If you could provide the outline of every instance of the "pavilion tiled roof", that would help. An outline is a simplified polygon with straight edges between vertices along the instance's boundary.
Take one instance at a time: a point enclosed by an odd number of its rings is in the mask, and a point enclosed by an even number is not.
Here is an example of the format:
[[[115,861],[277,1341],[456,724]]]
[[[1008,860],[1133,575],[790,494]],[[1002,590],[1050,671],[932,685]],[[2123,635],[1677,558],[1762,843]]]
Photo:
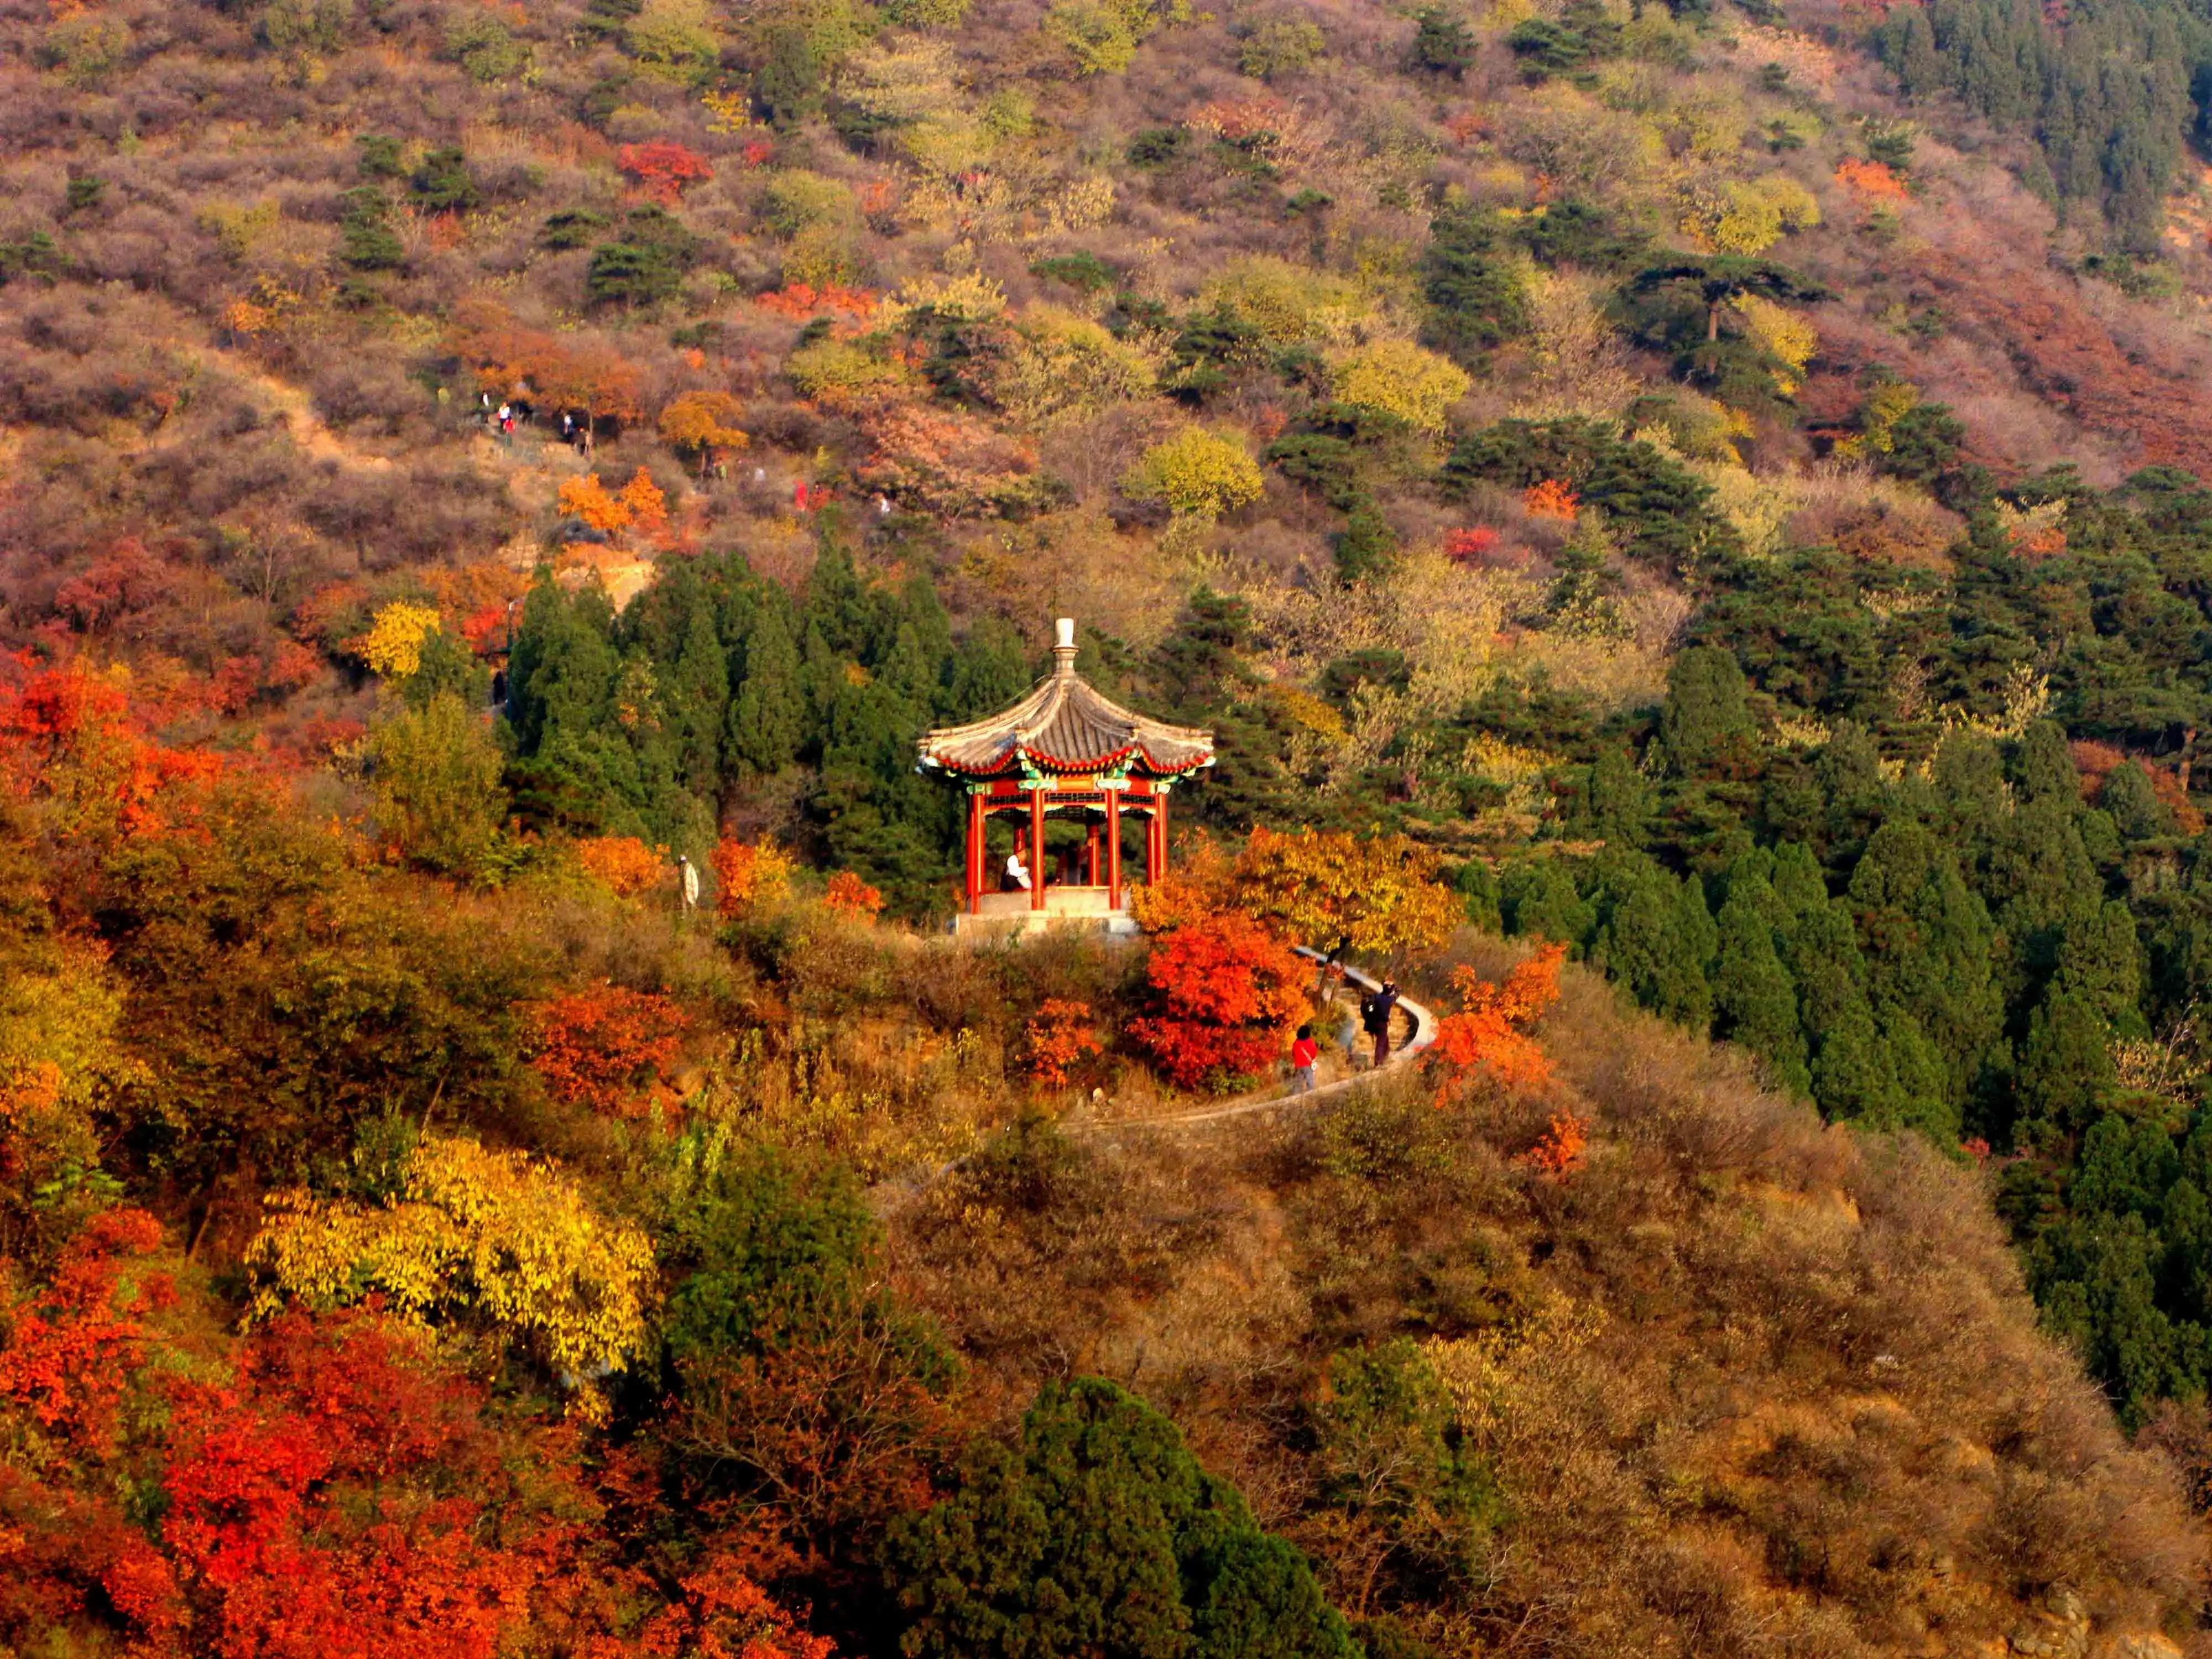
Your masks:
[[[921,765],[973,775],[988,775],[1018,769],[1025,761],[1042,773],[1091,773],[1129,760],[1133,769],[1172,777],[1212,763],[1212,734],[1206,731],[1160,721],[1127,709],[1099,692],[1075,672],[1072,624],[1062,622],[1053,672],[1013,707],[982,720],[927,732],[920,741]]]

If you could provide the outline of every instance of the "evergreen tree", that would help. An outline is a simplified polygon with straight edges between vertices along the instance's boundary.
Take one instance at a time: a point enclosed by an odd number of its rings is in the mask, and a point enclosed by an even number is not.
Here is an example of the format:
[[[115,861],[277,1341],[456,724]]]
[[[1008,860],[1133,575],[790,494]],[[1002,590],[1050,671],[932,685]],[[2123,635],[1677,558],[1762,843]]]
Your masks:
[[[729,704],[727,663],[709,605],[702,597],[692,608],[679,653],[661,675],[659,684],[678,775],[684,787],[709,804],[719,799],[721,778],[721,746]]]
[[[1447,210],[1431,222],[1431,239],[1422,257],[1421,272],[1428,318],[1424,335],[1428,343],[1463,362],[1478,362],[1485,352],[1527,329],[1528,308],[1521,270],[1503,222],[1492,210],[1470,205]]]
[[[2054,800],[2071,807],[2079,801],[2078,775],[2063,728],[2045,720],[2031,725],[2020,740],[2014,759],[2014,776],[2022,804]]]
[[[2113,769],[2105,780],[2098,804],[2111,818],[2119,836],[2126,842],[2137,843],[2172,834],[2172,816],[2154,790],[2149,776],[2139,763],[2129,761]]]
[[[1746,776],[1754,768],[1759,734],[1747,705],[1747,684],[1733,654],[1712,647],[1696,647],[1681,652],[1669,669],[1667,696],[1661,714],[1660,738],[1670,769],[1678,777]]]
[[[1504,909],[1513,933],[1565,944],[1577,957],[1584,953],[1595,924],[1595,910],[1580,894],[1572,872],[1565,860],[1556,858],[1536,858],[1509,867],[1501,883]]]
[[[1946,735],[1933,759],[1934,825],[1961,855],[1961,863],[1970,870],[1979,867],[2008,811],[2001,757],[1990,740],[1960,729]]]
[[[1579,827],[1612,848],[1638,850],[1645,846],[1652,807],[1650,788],[1628,755],[1610,745],[1601,751],[1587,776]]]
[[[2101,1114],[2115,1084],[2107,1026],[2087,1000],[2055,985],[2034,1012],[2021,1054],[2015,1083],[2018,1117],[2014,1135],[2019,1146],[2050,1152],[2069,1147],[2075,1137]]]
[[[1640,1005],[1701,1033],[1711,1025],[1713,1004],[1707,971],[1717,937],[1698,882],[1675,878],[1644,854],[1607,854],[1601,869],[1600,917],[1591,959],[1632,994]]]
[[[2135,919],[2124,903],[2110,900],[2100,904],[2087,903],[2075,911],[2063,927],[2053,984],[2087,1003],[2117,1032],[2138,1037],[2149,1035],[2139,1007],[2142,991],[2142,952]]]
[[[1885,823],[1871,839],[1848,888],[1867,965],[1869,994],[1878,1012],[1893,1008],[1907,1017],[1942,1058],[1939,1097],[1954,1111],[1960,1109],[1995,1058],[1991,1051],[2002,1032],[2003,1003],[1990,970],[1994,930],[1983,902],[1965,885],[1948,852],[1923,826],[1907,820]]]
[[[900,1649],[917,1659],[1028,1659],[1079,1652],[1102,1659],[1355,1659],[1359,1650],[1295,1547],[1260,1530],[1235,1488],[1201,1470],[1167,1419],[1109,1382],[1083,1378],[1047,1384],[1024,1419],[1018,1448],[982,1438],[964,1461],[954,1492],[927,1512],[895,1525],[884,1550],[887,1571],[908,1622]]]
[[[766,775],[776,773],[796,761],[806,739],[808,707],[798,651],[793,639],[786,604],[778,596],[759,606],[744,643],[743,677],[735,696],[730,700],[724,751],[739,775]]]
[[[1033,684],[1030,668],[1020,637],[1011,626],[995,618],[986,618],[973,626],[966,642],[954,655],[942,699],[942,715],[947,722],[956,723],[989,715],[1016,702]]]
[[[1778,1083],[1800,1096],[1811,1092],[1808,1049],[1800,1021],[1796,988],[1776,947],[1782,903],[1756,860],[1746,859],[1730,869],[1727,896],[1717,917],[1717,957],[1712,984],[1717,1035],[1734,1041],[1760,1058]]]

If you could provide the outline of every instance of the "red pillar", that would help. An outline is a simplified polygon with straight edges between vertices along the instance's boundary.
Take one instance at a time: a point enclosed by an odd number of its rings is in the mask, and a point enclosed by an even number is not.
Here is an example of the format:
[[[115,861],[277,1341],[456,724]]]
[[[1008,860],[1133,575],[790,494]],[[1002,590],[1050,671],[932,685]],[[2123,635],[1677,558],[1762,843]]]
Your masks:
[[[1100,829],[1097,822],[1089,823],[1085,860],[1085,885],[1093,887],[1100,886]]]
[[[981,794],[970,793],[966,837],[966,905],[970,914],[980,914],[985,873],[985,829],[984,799]]]
[[[1165,793],[1156,791],[1155,799],[1154,825],[1158,842],[1158,878],[1164,879],[1167,874],[1169,846],[1168,828],[1168,798]]]
[[[1107,881],[1109,909],[1119,910],[1121,907],[1121,856],[1120,810],[1121,790],[1109,790],[1106,797]]]
[[[1032,791],[1030,796],[1030,853],[1029,861],[1031,884],[1030,907],[1034,912],[1046,908],[1045,834],[1045,815],[1046,791],[1041,787]]]

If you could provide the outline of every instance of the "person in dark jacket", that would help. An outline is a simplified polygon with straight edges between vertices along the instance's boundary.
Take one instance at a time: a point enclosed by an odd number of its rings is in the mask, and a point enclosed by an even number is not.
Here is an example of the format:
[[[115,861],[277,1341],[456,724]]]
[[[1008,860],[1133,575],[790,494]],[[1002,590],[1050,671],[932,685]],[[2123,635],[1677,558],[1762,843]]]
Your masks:
[[[1390,1018],[1400,996],[1394,981],[1385,980],[1380,990],[1364,1000],[1362,1006],[1362,1025],[1373,1042],[1373,1066],[1378,1069],[1384,1065],[1390,1049]]]

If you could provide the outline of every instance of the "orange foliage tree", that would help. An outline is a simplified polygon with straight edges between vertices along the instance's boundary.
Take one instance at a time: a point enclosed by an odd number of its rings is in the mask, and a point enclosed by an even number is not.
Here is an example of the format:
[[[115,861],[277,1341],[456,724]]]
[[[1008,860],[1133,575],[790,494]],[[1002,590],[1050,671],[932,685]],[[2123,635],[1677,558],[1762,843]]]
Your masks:
[[[1911,192],[1905,183],[1884,162],[1848,157],[1838,164],[1834,173],[1837,181],[1870,198],[1902,203],[1911,200]]]
[[[665,884],[671,876],[666,849],[651,847],[635,836],[597,836],[578,840],[574,849],[579,862],[587,872],[620,896],[630,897]]]
[[[764,836],[758,842],[748,843],[727,836],[719,842],[711,857],[717,879],[717,914],[726,920],[742,915],[758,904],[782,897],[787,890],[794,861]]]
[[[1031,1080],[1049,1088],[1066,1087],[1069,1069],[1087,1054],[1101,1054],[1103,1047],[1095,1030],[1093,1011],[1086,1001],[1048,998],[1026,1024],[1024,1040]]]
[[[112,1448],[118,1406],[128,1376],[142,1361],[150,1332],[143,1317],[173,1297],[166,1277],[144,1278],[140,1264],[161,1243],[158,1224],[143,1210],[118,1208],[99,1216],[64,1249],[51,1284],[19,1303],[8,1316],[9,1341],[0,1351],[0,1397],[23,1410],[45,1434],[90,1455],[104,1455]]]
[[[46,802],[57,829],[71,835],[151,834],[166,823],[169,785],[212,779],[222,770],[219,757],[204,751],[166,748],[149,738],[118,684],[72,665],[34,672],[13,686],[0,678],[0,782],[21,798]]]
[[[523,326],[497,304],[476,299],[459,307],[453,337],[455,352],[474,367],[480,388],[503,398],[518,384],[529,386],[550,407],[583,414],[586,433],[594,433],[599,420],[635,421],[640,413],[641,376],[635,365],[611,343]]]
[[[1524,510],[1529,516],[1554,519],[1571,522],[1577,518],[1579,507],[1577,494],[1566,483],[1557,479],[1547,478],[1529,486],[1523,495],[1522,502]]]
[[[616,498],[627,511],[631,526],[648,535],[656,535],[665,531],[668,522],[665,497],[644,466],[640,465]]]
[[[804,319],[830,310],[839,311],[862,321],[872,316],[881,304],[877,294],[831,283],[817,287],[802,282],[789,283],[782,289],[766,292],[756,296],[755,302],[766,310],[796,319]]]
[[[689,1015],[669,997],[611,986],[550,998],[531,1009],[531,1064],[560,1100],[606,1115],[632,1117],[641,1109],[641,1093],[674,1060],[690,1022]]]
[[[1552,1179],[1563,1181],[1580,1166],[1587,1143],[1587,1122],[1571,1111],[1554,1113],[1546,1130],[1517,1161]]]
[[[823,898],[824,905],[835,914],[858,920],[871,921],[883,909],[884,901],[881,891],[849,871],[839,871],[830,877]]]
[[[618,496],[607,490],[595,472],[580,477],[572,477],[563,480],[557,491],[556,507],[562,514],[579,519],[592,529],[610,534],[626,529],[632,520],[629,506]]]
[[[1151,1011],[1129,1023],[1129,1032],[1174,1082],[1182,1086],[1224,1088],[1262,1072],[1283,1055],[1289,1030],[1309,1012],[1301,960],[1260,923],[1241,914],[1222,913],[1206,916],[1155,940],[1148,964]]]
[[[1481,980],[1462,966],[1453,977],[1462,1000],[1462,1010],[1442,1018],[1430,1057],[1431,1070],[1442,1073],[1437,1102],[1441,1106],[1480,1079],[1515,1088],[1534,1088],[1549,1080],[1550,1062],[1529,1031],[1558,999],[1559,967],[1566,951],[1563,945],[1547,944],[1513,969],[1502,983]]]

